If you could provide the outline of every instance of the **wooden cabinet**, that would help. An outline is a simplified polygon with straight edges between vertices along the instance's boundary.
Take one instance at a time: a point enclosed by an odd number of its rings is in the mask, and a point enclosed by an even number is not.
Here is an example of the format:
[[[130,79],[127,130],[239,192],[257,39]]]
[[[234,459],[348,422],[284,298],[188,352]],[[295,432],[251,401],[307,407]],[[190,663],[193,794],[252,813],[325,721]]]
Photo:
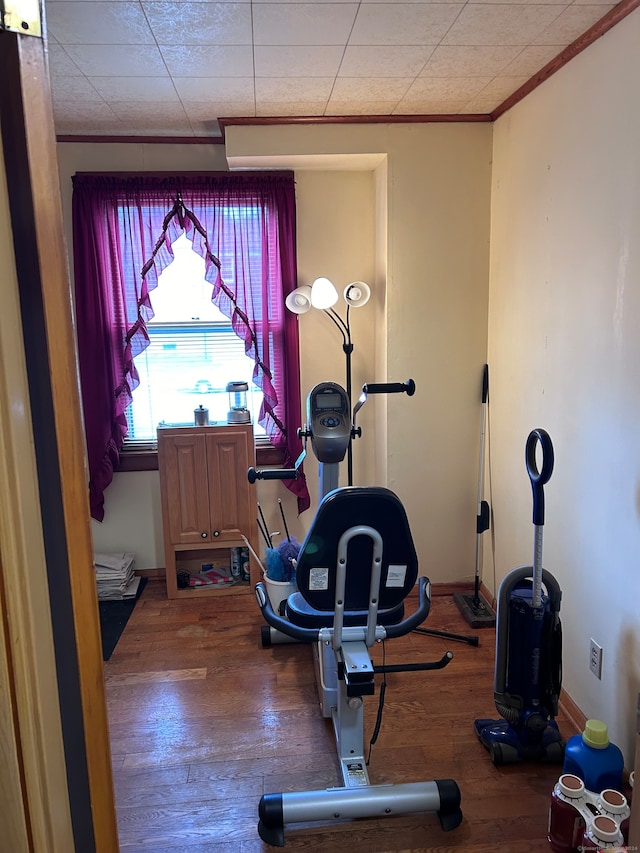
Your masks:
[[[182,569],[196,575],[203,564],[215,563],[230,565],[230,549],[246,546],[241,536],[245,536],[257,551],[257,532],[255,487],[248,483],[247,469],[255,464],[254,438],[251,424],[158,428],[158,457],[161,491],[167,594],[169,598],[226,594],[252,591],[255,583],[260,579],[258,566],[252,556],[250,560],[251,580],[221,587],[178,588],[177,575]]]

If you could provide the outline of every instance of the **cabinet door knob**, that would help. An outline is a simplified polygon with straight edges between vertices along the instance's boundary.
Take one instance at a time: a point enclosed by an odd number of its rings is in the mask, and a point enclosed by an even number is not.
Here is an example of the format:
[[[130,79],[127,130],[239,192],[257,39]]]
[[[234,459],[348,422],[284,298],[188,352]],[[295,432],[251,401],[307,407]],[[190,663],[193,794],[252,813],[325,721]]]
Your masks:
[[[212,532],[214,537],[219,537],[220,535],[220,531],[216,530]]]
[[[206,539],[208,534],[206,533],[208,532],[202,532],[201,534],[201,538]]]

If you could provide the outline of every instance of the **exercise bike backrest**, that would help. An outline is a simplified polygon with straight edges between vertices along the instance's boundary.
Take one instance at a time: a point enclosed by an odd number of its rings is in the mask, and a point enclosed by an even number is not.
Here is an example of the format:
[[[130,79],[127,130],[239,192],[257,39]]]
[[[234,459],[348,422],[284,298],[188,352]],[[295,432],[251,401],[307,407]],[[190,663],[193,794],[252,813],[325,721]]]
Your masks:
[[[392,610],[402,603],[415,584],[418,574],[418,560],[404,507],[396,495],[388,489],[380,487],[344,487],[329,493],[322,501],[299,553],[296,569],[297,588],[305,600],[315,611],[333,613],[336,599],[336,567],[338,563],[340,541],[347,531],[360,527],[371,528],[379,533],[382,541],[382,556],[380,562],[380,588],[377,602],[379,611]],[[346,584],[344,594],[344,610],[354,612],[365,612],[369,609],[370,581],[375,542],[367,534],[354,536],[348,543],[346,550]]]
[[[427,618],[430,608],[430,585],[427,578],[418,576],[418,561],[404,507],[394,492],[382,487],[343,487],[330,492],[322,501],[299,553],[296,569],[297,591],[288,598],[284,617],[273,611],[263,584],[255,586],[258,603],[268,624],[288,636],[304,642],[314,642],[331,630],[334,647],[339,646],[346,631],[351,640],[362,639],[368,647],[377,639],[396,637],[409,633]],[[418,579],[418,607],[404,619],[404,601],[415,584]]]

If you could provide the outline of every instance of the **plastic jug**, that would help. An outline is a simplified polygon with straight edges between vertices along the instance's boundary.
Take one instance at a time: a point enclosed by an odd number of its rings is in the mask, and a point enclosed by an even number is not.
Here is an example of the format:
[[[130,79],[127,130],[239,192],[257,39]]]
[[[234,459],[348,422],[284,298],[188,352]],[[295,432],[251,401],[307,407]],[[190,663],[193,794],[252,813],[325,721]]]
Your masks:
[[[587,789],[598,793],[606,788],[621,790],[624,760],[621,750],[614,744],[609,742],[607,724],[598,720],[591,719],[586,722],[583,733],[571,737],[566,744],[563,768],[563,773],[574,774],[583,780]]]
[[[554,853],[578,853],[578,848],[582,841],[586,823],[581,813],[586,805],[585,787],[583,781],[575,775],[569,774],[563,774],[559,779],[552,792],[549,812],[548,827],[548,840]]]

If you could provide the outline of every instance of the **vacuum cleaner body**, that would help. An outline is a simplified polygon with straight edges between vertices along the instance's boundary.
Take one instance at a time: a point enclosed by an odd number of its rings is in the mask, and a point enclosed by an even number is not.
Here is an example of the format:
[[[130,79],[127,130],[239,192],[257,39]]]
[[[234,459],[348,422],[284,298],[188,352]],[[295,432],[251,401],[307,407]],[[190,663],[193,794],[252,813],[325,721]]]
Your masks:
[[[501,720],[481,719],[474,722],[476,734],[489,752],[494,763],[512,763],[522,760],[561,761],[564,753],[563,741],[555,721],[561,684],[561,624],[559,616],[561,592],[555,579],[547,570],[542,570],[544,590],[539,607],[533,605],[534,587],[531,567],[522,567],[511,572],[502,582],[498,597],[494,699]]]
[[[475,731],[495,764],[516,762],[525,759],[553,762],[562,761],[564,754],[564,743],[554,719],[557,715],[562,672],[562,640],[560,616],[561,590],[555,578],[542,567],[542,530],[544,522],[544,501],[543,486],[550,478],[553,467],[553,448],[547,432],[537,429],[529,435],[526,448],[527,468],[533,489],[534,553],[533,565],[515,569],[504,578],[498,592],[494,697],[500,720],[479,719],[474,722]],[[542,470],[538,472],[535,457],[536,444],[539,440],[543,454]]]

